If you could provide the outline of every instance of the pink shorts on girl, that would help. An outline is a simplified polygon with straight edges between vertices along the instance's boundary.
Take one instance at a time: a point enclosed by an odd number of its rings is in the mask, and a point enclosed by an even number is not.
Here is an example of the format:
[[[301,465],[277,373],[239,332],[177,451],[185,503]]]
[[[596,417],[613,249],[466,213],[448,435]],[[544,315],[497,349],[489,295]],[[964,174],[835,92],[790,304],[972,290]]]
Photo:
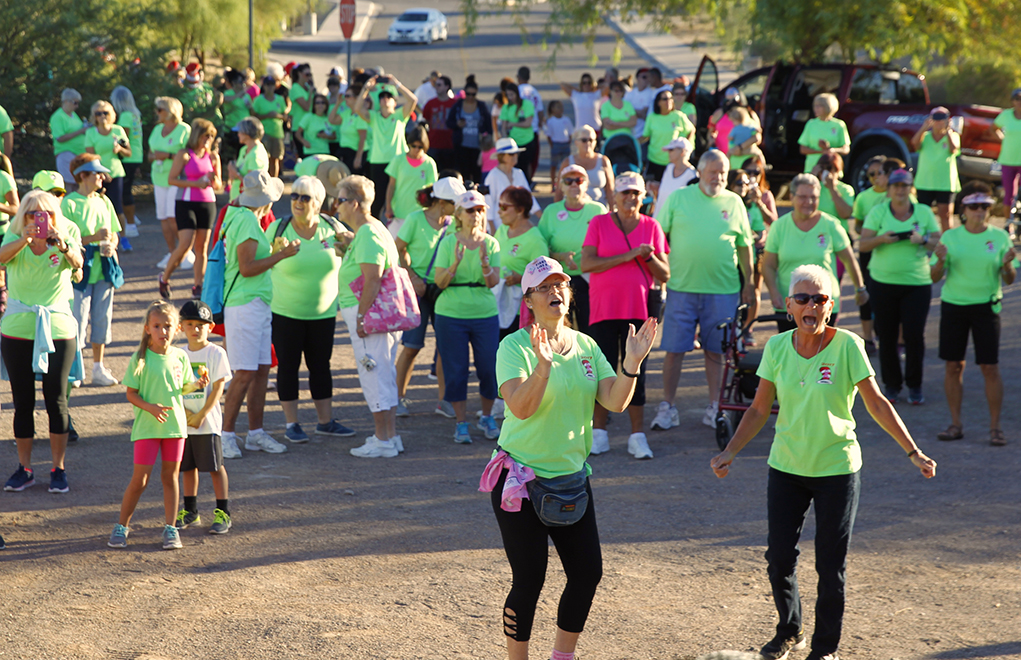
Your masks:
[[[163,462],[173,462],[180,463],[182,459],[185,445],[185,438],[154,438],[150,439],[141,439],[134,441],[134,464],[151,466],[155,464],[158,454],[161,454]]]

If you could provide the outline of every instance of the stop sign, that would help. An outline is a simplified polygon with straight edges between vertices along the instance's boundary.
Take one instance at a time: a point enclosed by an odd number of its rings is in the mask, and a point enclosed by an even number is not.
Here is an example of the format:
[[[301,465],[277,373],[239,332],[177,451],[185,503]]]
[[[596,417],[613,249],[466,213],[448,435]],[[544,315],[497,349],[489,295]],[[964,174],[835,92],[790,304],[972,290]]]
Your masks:
[[[346,39],[351,39],[354,31],[356,16],[356,9],[355,0],[340,0],[338,10],[340,24],[343,34]]]

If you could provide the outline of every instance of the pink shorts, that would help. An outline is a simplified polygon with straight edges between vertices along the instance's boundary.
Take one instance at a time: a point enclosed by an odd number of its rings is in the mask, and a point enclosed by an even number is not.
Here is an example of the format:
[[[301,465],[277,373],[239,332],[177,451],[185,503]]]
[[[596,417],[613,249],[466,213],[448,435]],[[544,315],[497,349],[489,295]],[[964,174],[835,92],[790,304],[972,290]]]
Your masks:
[[[158,453],[162,455],[162,461],[180,463],[183,457],[185,438],[155,438],[153,439],[141,439],[134,441],[134,464],[151,466],[155,464]]]

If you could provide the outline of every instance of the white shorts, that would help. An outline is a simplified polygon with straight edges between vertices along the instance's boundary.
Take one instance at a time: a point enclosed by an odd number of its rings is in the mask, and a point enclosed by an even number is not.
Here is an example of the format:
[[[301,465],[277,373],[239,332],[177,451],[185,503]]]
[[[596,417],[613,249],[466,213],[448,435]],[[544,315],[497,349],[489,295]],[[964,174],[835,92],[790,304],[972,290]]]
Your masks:
[[[171,186],[164,186],[154,185],[154,192],[156,208],[156,216],[158,220],[175,219],[176,215],[175,207],[178,188]]]
[[[398,406],[398,393],[396,381],[397,376],[395,363],[397,355],[397,349],[401,333],[395,332],[369,335],[363,339],[357,335],[356,325],[358,306],[353,306],[339,310],[348,328],[356,362],[360,384],[368,406],[373,413],[386,411]],[[375,363],[375,367],[368,371],[363,363],[365,356],[370,356]]]
[[[68,185],[72,184],[75,181],[70,169],[70,164],[77,155],[70,151],[66,151],[56,154],[56,166],[58,173],[60,173]]]
[[[270,305],[261,299],[257,298],[248,303],[224,308],[224,320],[228,358],[231,367],[236,370],[257,371],[260,365],[272,365],[271,353],[272,341],[271,321],[272,315]]]

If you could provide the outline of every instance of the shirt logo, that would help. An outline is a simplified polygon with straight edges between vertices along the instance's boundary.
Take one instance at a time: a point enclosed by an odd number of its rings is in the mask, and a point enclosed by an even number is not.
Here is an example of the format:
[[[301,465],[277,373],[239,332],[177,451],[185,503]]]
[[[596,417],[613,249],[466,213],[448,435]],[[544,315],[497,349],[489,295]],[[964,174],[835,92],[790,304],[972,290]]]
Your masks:
[[[520,245],[518,244],[514,244],[511,249],[510,251],[510,255],[512,256],[516,255],[519,249]]]
[[[556,215],[557,219],[560,221],[565,221],[567,220],[569,216],[567,211],[565,210],[560,210]]]
[[[726,210],[721,210],[721,216],[724,221],[729,221],[729,212]]]
[[[175,364],[173,367],[174,379],[175,383],[180,383],[183,387],[183,370],[180,364]]]
[[[331,246],[328,241],[324,239],[324,240],[321,241],[322,249],[327,250],[331,249]]]
[[[824,365],[819,368],[820,373],[820,377],[817,381],[818,384],[824,384],[829,385],[833,384],[831,378],[832,375],[831,366],[827,365]]]
[[[593,366],[591,357],[582,357],[581,362],[586,378],[590,380],[595,380],[594,368]]]
[[[55,251],[49,255],[50,267],[53,268],[58,267],[60,262],[60,257]]]
[[[995,252],[995,247],[993,242],[989,240],[986,244],[987,252],[991,253]]]
[[[825,248],[827,244],[827,238],[825,234],[819,234],[818,237],[818,243],[820,248]]]

